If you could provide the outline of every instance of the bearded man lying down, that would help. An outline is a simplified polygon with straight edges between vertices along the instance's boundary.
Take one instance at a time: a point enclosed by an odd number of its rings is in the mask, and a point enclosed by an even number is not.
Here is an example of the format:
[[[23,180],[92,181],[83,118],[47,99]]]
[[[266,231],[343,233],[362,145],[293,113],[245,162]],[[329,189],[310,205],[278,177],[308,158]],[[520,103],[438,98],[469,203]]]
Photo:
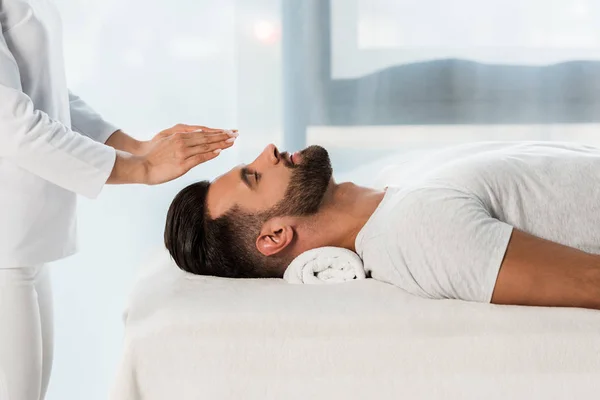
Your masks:
[[[600,149],[584,145],[544,142],[492,142],[453,147],[443,151],[408,182],[382,191],[334,181],[328,152],[322,147],[312,146],[293,154],[281,152],[271,144],[250,164],[237,166],[212,182],[204,181],[190,185],[177,195],[168,212],[165,233],[165,244],[178,266],[189,273],[234,278],[282,277],[288,264],[302,252],[318,247],[331,246],[346,248],[358,253],[371,277],[397,286],[415,295],[435,299],[447,298],[503,304],[600,308]]]

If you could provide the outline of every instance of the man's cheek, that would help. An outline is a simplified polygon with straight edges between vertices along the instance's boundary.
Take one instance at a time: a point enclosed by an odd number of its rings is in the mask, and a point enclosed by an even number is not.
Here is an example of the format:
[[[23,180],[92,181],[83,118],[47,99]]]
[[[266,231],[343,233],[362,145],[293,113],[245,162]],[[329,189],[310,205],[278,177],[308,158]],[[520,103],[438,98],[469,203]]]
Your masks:
[[[262,204],[262,211],[266,211],[271,209],[281,202],[284,198],[285,190],[280,190],[277,188],[270,188],[269,192],[266,195],[263,199]]]

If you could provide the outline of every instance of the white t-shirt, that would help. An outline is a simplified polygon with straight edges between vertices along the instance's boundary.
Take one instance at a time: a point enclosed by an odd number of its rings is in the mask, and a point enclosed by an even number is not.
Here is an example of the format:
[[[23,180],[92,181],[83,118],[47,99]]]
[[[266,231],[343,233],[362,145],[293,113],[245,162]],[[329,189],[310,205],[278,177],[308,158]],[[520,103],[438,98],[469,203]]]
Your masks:
[[[464,145],[439,151],[408,166],[404,164],[388,181],[390,185],[381,203],[357,236],[356,249],[372,278],[393,284],[415,295],[430,298],[451,298],[482,302],[490,301],[501,264],[514,227],[530,234],[591,253],[600,254],[600,149],[578,144],[544,142],[494,142]]]

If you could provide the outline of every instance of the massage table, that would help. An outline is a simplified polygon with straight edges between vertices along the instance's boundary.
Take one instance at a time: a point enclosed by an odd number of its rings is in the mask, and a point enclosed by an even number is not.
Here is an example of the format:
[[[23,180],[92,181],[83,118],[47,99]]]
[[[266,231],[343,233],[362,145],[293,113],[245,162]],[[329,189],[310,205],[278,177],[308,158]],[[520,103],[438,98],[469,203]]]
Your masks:
[[[158,251],[152,266],[143,270],[132,292],[124,317],[126,327],[121,364],[112,391],[111,400],[280,399],[546,399],[597,399],[600,394],[600,311],[579,309],[521,307],[471,303],[454,300],[430,300],[414,297],[395,287],[369,279],[339,284],[317,285],[291,285],[277,279],[235,280],[190,275],[177,269],[164,251]]]

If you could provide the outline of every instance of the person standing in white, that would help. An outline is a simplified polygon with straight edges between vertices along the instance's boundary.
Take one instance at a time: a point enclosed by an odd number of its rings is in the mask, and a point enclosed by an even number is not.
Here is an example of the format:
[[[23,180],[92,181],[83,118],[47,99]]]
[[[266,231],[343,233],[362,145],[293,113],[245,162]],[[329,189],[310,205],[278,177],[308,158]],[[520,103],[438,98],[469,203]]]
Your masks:
[[[179,125],[161,132],[150,141],[139,142],[105,121],[78,97],[68,91],[64,68],[60,19],[57,10],[50,0],[0,0],[0,325],[0,400],[39,400],[44,398],[51,370],[53,347],[52,299],[49,273],[44,264],[72,255],[76,250],[76,194],[92,198],[98,195],[105,184],[158,184],[177,178],[199,164],[218,156],[221,150],[230,147],[237,136],[237,132],[207,128],[202,126]]]

